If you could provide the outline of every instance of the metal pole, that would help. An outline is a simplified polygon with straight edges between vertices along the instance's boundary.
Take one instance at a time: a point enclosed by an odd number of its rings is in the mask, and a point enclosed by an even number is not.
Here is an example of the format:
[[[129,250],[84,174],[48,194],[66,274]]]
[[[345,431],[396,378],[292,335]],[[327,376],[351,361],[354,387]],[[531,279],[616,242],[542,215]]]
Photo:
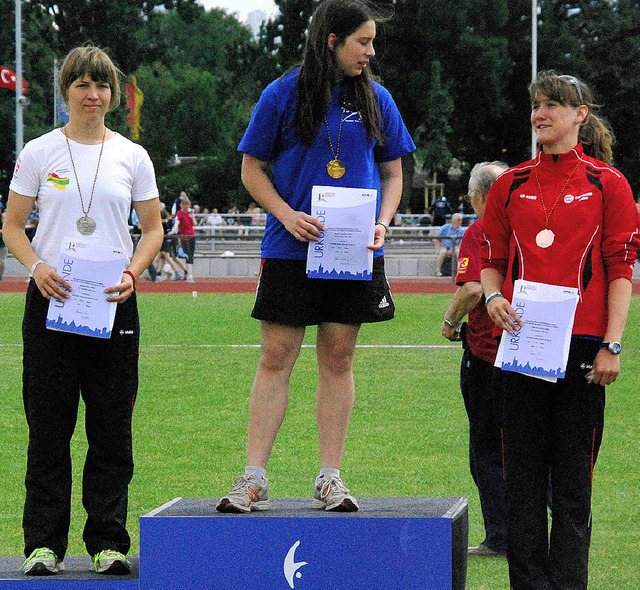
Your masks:
[[[16,159],[23,146],[23,130],[22,77],[22,27],[21,0],[15,0],[15,26],[16,78],[16,89],[15,87],[16,99],[15,115],[16,121],[15,145],[16,147]]]
[[[531,81],[533,82],[537,75],[537,48],[538,26],[538,4],[537,0],[532,0],[531,13],[531,36],[532,40],[531,47]],[[537,146],[536,135],[532,129],[531,136],[531,158],[534,159],[537,154]]]

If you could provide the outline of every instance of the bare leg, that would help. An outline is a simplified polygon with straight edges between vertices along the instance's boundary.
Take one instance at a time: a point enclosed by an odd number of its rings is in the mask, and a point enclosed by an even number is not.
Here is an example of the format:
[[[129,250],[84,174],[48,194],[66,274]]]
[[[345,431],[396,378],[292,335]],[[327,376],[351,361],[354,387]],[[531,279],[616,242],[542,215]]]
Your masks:
[[[318,326],[317,347],[317,355],[319,371],[316,412],[318,425],[322,467],[339,468],[342,457],[355,394],[355,388],[353,374],[353,363],[356,341],[360,326],[334,323],[323,323]]]
[[[246,460],[248,465],[266,467],[271,450],[287,409],[291,373],[299,354],[305,331],[305,326],[292,326],[262,321],[261,326],[262,334],[261,355],[252,387],[249,408],[249,421]]]

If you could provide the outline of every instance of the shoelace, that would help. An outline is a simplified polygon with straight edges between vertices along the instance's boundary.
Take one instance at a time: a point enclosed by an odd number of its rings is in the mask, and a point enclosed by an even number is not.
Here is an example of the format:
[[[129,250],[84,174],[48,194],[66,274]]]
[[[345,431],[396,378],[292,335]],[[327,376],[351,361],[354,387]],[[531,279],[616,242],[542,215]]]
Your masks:
[[[336,477],[331,477],[322,484],[321,489],[321,497],[324,497],[328,495],[332,488],[340,492],[345,494],[349,494],[349,489],[347,489],[340,478]]]

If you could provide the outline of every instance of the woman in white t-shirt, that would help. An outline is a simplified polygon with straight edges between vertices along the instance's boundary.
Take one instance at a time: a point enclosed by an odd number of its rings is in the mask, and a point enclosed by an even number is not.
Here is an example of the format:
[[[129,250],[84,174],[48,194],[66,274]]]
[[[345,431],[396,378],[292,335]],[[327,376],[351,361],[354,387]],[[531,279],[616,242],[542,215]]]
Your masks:
[[[26,559],[21,569],[28,575],[52,575],[62,570],[68,543],[72,475],[69,443],[76,424],[80,394],[85,404],[88,448],[83,477],[83,502],[87,515],[83,538],[97,574],[126,574],[131,570],[126,555],[131,543],[126,527],[128,488],[133,472],[131,420],[138,384],[139,321],[135,293],[135,281],[156,256],[163,239],[158,193],[153,166],[146,150],[105,127],[105,115],[120,103],[120,73],[106,53],[97,47],[79,47],[68,53],[61,70],[60,91],[69,109],[69,123],[29,142],[18,157],[10,187],[3,237],[10,251],[30,272],[23,325],[23,396],[29,431],[26,496],[23,520]],[[105,299],[118,304],[111,336],[105,339],[45,328],[49,301],[66,301],[73,286],[56,270],[62,242],[67,238],[125,251],[128,263],[118,283],[105,289]],[[36,199],[39,205],[39,224],[31,244],[25,235],[25,224]],[[134,254],[128,224],[131,205],[138,214],[141,236]]]

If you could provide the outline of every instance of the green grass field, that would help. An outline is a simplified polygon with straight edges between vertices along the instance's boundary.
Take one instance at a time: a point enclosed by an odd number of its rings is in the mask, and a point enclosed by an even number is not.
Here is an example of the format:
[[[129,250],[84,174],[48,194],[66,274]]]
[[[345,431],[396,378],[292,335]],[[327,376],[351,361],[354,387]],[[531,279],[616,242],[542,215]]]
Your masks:
[[[141,294],[139,300],[142,319],[141,384],[134,419],[136,471],[130,491],[130,528],[133,538],[132,554],[139,553],[137,517],[175,497],[217,497],[229,491],[233,479],[243,471],[248,393],[258,357],[259,323],[249,317],[253,295],[201,294],[195,302],[190,294]],[[357,496],[465,496],[469,498],[470,544],[481,542],[483,532],[477,494],[468,470],[466,417],[459,391],[458,375],[461,350],[439,336],[439,326],[450,295],[396,295],[397,315],[395,321],[362,327],[359,345],[356,362],[357,397],[342,469],[344,479]],[[624,340],[623,371],[617,383],[609,389],[604,440],[595,475],[594,514],[590,588],[597,590],[637,589],[640,542],[638,503],[640,496],[637,387],[640,370],[640,298],[635,297]],[[0,366],[2,411],[0,415],[2,502],[0,506],[0,555],[22,554],[21,518],[27,435],[21,400],[21,323],[24,295],[5,293],[1,294]],[[293,376],[289,412],[276,443],[269,467],[271,497],[308,497],[319,465],[314,412],[316,372],[313,346],[303,348]],[[80,500],[81,468],[86,447],[80,415],[73,447],[75,476],[69,554],[84,555],[81,537],[84,515]],[[499,590],[508,588],[506,560],[470,559],[467,588],[471,590]],[[309,329],[306,342],[313,344],[315,329]]]

